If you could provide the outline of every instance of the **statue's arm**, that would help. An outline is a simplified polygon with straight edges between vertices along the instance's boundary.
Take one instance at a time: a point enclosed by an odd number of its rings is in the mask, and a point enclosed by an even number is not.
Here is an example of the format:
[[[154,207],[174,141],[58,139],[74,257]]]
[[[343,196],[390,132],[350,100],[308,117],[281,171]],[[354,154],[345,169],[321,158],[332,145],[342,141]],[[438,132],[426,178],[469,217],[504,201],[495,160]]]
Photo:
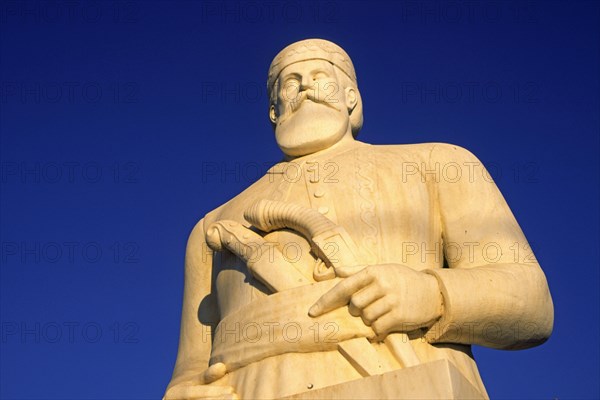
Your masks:
[[[449,268],[435,269],[426,271],[436,277],[442,293],[444,304],[442,317],[430,328],[426,336],[430,342],[476,344],[494,348],[515,349],[531,347],[543,343],[551,333],[553,325],[553,305],[546,279],[523,233],[498,188],[483,171],[483,166],[475,156],[460,147],[448,145],[437,145],[431,154],[431,162],[458,163],[462,170],[462,177],[458,181],[441,178],[437,186],[437,194],[442,226],[442,236],[446,262]]]
[[[208,366],[211,348],[211,322],[218,322],[218,309],[211,294],[212,252],[205,242],[204,219],[196,224],[189,237],[186,249],[185,262],[185,278],[180,337],[178,353],[173,375],[169,384],[169,388],[183,382],[198,379]]]

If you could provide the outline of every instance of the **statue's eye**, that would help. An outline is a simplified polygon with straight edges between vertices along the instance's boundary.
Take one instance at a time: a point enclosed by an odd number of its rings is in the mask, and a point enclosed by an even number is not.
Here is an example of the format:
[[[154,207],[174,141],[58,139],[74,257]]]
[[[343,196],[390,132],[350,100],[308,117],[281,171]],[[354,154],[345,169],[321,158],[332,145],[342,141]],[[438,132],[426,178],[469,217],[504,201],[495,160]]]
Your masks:
[[[300,81],[297,77],[293,77],[293,76],[286,79],[284,84],[284,88],[288,89],[293,88],[298,88],[300,85]]]
[[[290,77],[284,80],[284,84],[281,89],[281,93],[280,95],[283,100],[290,101],[296,99],[299,93],[300,89],[301,83],[299,79],[295,77]]]
[[[318,72],[313,75],[313,81],[314,81],[327,78],[329,76],[326,73],[322,72]]]

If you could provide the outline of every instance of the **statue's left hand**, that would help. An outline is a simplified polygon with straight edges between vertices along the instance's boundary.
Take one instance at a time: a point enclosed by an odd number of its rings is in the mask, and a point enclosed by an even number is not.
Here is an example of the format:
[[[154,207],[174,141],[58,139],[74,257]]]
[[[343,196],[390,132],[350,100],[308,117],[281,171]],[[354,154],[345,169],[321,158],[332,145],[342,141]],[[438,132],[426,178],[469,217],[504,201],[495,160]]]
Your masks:
[[[171,381],[171,385],[162,400],[238,400],[239,398],[233,387],[222,385],[210,385],[210,383],[217,381],[227,373],[227,368],[225,364],[219,362],[210,366],[198,376],[191,375],[187,377],[183,376],[175,383]]]
[[[442,297],[436,278],[426,273],[417,271],[401,264],[383,264],[370,266],[361,269],[356,267],[344,267],[336,269],[337,275],[345,278],[334,287],[323,295],[309,310],[309,315],[315,317],[348,304],[350,313],[354,316],[360,316],[366,325],[371,326],[379,338],[383,339],[389,332],[407,332],[419,328],[431,326],[442,314]]]

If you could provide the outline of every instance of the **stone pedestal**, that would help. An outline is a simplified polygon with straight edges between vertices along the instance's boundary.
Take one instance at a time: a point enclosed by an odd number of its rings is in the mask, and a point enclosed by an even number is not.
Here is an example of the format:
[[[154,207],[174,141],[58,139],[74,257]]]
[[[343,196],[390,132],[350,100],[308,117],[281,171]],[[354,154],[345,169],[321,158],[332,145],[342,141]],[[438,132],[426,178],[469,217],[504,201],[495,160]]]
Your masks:
[[[453,364],[447,360],[438,360],[408,368],[368,377],[312,391],[308,391],[287,397],[284,399],[324,399],[328,398],[351,399],[465,399],[486,399],[486,396],[473,386]]]

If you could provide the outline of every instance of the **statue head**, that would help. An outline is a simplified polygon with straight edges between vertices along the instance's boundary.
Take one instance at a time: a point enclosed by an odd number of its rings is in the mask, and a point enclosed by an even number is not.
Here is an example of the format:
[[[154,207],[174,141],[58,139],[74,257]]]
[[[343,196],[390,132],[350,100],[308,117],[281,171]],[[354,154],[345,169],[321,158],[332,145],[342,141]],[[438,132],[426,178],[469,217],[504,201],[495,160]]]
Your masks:
[[[351,139],[356,136],[362,125],[363,119],[361,98],[357,86],[356,74],[352,62],[346,52],[336,44],[322,39],[307,39],[292,44],[283,49],[273,60],[269,69],[267,88],[270,101],[269,117],[274,128],[278,145],[287,156],[296,157],[313,153],[330,147],[343,139]]]

